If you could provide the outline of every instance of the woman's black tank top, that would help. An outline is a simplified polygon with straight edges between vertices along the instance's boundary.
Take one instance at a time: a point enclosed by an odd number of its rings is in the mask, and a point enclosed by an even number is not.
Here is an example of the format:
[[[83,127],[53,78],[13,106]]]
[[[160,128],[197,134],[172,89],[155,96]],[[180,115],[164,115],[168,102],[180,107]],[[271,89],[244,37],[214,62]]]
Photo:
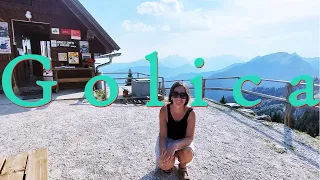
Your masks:
[[[172,139],[175,140],[176,140],[180,139],[185,138],[186,134],[187,126],[187,122],[190,112],[194,109],[190,108],[189,108],[183,118],[179,121],[175,121],[173,117],[172,116],[170,109],[170,104],[168,104],[167,107],[168,114],[167,131],[167,137]]]

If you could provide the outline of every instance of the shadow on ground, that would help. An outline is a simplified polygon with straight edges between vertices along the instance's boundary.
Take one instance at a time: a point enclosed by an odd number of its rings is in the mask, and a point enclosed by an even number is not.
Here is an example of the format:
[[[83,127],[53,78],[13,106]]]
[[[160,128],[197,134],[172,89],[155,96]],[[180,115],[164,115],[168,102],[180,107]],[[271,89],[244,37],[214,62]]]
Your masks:
[[[262,131],[258,128],[254,126],[253,126],[246,122],[240,119],[232,114],[231,113],[232,110],[230,109],[227,111],[218,107],[214,106],[209,106],[220,111],[230,116],[230,117],[238,122],[243,124],[251,128],[262,135],[272,140],[278,144],[284,147],[286,146],[285,142],[284,141],[280,141],[274,138],[273,136],[266,133]],[[308,158],[302,154],[292,149],[288,148],[287,149],[287,150],[294,154],[300,159],[313,166],[319,170],[320,168],[319,164],[314,160],[309,158]],[[294,140],[293,141],[298,143],[306,148],[307,148],[312,151],[319,153],[318,151],[309,146],[305,146],[304,143],[299,142],[301,141]],[[285,136],[285,134],[280,132],[281,135]],[[272,129],[273,130],[277,133],[279,133],[279,132]],[[253,121],[252,119],[248,118],[249,119],[252,121]]]
[[[155,169],[146,175],[141,178],[140,180],[158,180],[162,179],[171,180],[179,180],[178,171],[179,170],[175,167],[173,172],[167,174],[162,172],[162,170],[160,169]]]

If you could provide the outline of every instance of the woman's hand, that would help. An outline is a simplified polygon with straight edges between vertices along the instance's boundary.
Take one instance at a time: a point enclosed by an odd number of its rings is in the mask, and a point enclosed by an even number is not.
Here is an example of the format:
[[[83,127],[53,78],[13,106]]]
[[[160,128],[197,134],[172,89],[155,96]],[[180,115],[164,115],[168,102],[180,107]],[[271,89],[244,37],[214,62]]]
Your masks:
[[[176,156],[174,156],[176,149],[175,145],[171,145],[171,146],[167,148],[167,154],[166,152],[167,158],[172,158]]]
[[[157,163],[159,163],[159,167],[163,170],[168,170],[170,169],[170,165],[172,160],[172,157],[168,156],[167,155],[167,151],[163,149],[161,154],[159,158],[159,162]]]

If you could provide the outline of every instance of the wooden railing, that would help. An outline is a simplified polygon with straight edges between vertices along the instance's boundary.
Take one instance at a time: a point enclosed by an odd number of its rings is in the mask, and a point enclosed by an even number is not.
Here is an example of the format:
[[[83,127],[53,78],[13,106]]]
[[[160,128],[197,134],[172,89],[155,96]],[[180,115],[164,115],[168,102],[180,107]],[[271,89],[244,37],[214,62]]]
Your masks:
[[[286,97],[284,98],[256,92],[251,91],[242,89],[242,93],[244,93],[260,97],[282,102],[285,103],[285,113],[284,124],[291,128],[292,124],[291,120],[293,119],[291,118],[293,107],[289,101],[289,97],[292,92],[293,87],[292,86],[290,82],[290,81],[279,80],[269,79],[263,79],[263,78],[260,80],[265,81],[272,82],[285,83],[286,85]],[[208,90],[216,90],[229,91],[233,91],[233,88],[212,87],[206,87],[206,82],[210,80],[232,79],[239,79],[242,77],[218,77],[214,78],[207,78],[203,79],[203,88],[202,86],[203,97],[205,97],[205,91]],[[164,81],[167,82],[186,81],[191,81],[189,80],[172,80],[168,81]],[[320,84],[312,84],[316,87],[320,87]],[[306,83],[300,83],[300,85],[306,85]],[[319,108],[319,105],[315,106],[315,107]],[[190,87],[190,89],[195,89],[192,87]],[[171,89],[169,88],[164,88],[167,89]]]
[[[287,126],[291,128],[292,123],[291,122],[291,116],[293,108],[293,107],[289,101],[289,97],[292,92],[293,87],[290,83],[290,81],[281,80],[267,79],[263,79],[262,77],[261,81],[272,82],[282,83],[286,84],[286,96],[285,98],[281,97],[278,97],[266,94],[255,92],[248,90],[242,89],[242,93],[244,93],[252,95],[277,101],[285,103],[285,118],[284,122]],[[203,97],[205,97],[205,94],[206,90],[216,90],[229,91],[233,91],[233,88],[213,87],[206,87],[206,82],[208,81],[215,80],[238,79],[242,78],[238,76],[235,76],[231,77],[226,77],[204,78],[203,81],[203,88],[202,86]],[[180,81],[186,82],[190,82],[190,80],[188,79],[181,79],[165,81],[163,77],[158,77],[159,86],[158,87],[158,91],[162,96],[164,100],[165,94],[165,90],[171,89],[169,88],[171,87],[165,87],[165,83],[175,82]],[[148,74],[146,74],[138,72],[132,72],[133,75],[136,74],[136,78],[132,77],[131,79],[143,79],[151,76]],[[120,72],[116,73],[100,73],[104,75],[113,74],[128,74],[128,72],[124,73]],[[124,78],[113,78],[116,80],[124,80],[129,79],[126,77]],[[320,87],[320,85],[318,84],[312,84],[316,87]],[[306,85],[306,83],[300,83],[300,85]],[[194,89],[194,87],[189,87],[189,89]],[[315,106],[315,107],[319,108],[319,105]],[[118,83],[121,84],[126,84],[124,83]],[[143,76],[145,77],[141,77],[141,75]]]

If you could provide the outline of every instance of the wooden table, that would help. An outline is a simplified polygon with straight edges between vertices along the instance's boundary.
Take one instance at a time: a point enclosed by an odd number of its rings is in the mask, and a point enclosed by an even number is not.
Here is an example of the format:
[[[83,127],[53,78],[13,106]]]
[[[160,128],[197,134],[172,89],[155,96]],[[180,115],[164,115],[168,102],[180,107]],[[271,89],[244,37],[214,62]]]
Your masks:
[[[16,155],[12,155],[5,157],[0,157],[0,180],[48,180],[48,150],[47,148],[44,148],[36,150],[30,152],[26,152]]]
[[[95,69],[93,68],[54,68],[52,69],[53,75],[53,77],[56,82],[57,80],[57,86],[55,86],[55,92],[58,92],[59,90],[59,84],[64,83],[69,83],[84,82],[88,82],[91,78],[95,76]],[[72,72],[78,71],[90,71],[91,76],[89,77],[81,77],[63,78],[59,78],[59,77],[58,73],[63,71],[67,71],[71,72],[70,74],[72,74]]]

